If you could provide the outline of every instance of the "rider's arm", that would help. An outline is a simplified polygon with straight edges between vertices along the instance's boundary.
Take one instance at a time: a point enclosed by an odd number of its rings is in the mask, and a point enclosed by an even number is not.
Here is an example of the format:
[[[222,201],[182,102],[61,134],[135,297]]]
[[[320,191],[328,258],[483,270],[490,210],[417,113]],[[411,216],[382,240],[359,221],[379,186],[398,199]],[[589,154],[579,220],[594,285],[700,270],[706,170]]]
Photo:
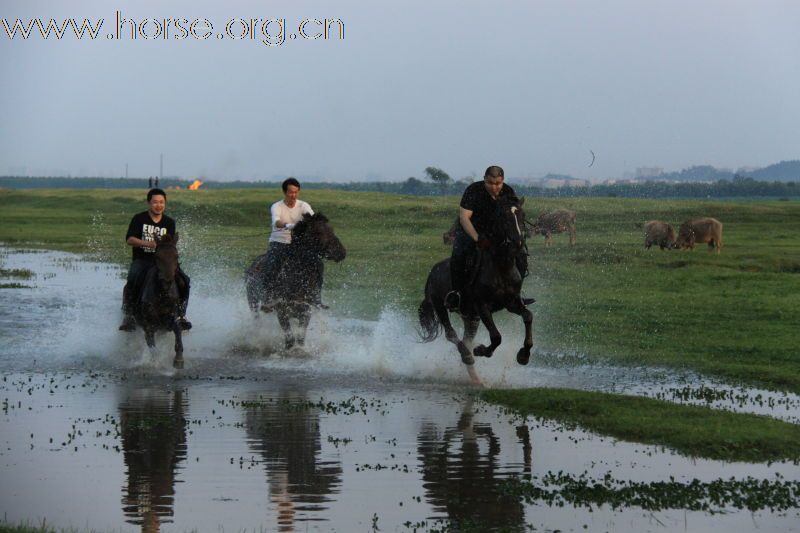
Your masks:
[[[272,227],[275,228],[280,229],[284,228],[286,224],[280,220],[279,204],[277,202],[271,206],[270,212],[271,212]]]
[[[148,241],[140,239],[136,237],[131,236],[127,238],[126,243],[130,246],[134,247],[151,248],[155,248],[157,244],[155,241]]]
[[[471,221],[471,218],[473,214],[473,211],[460,207],[459,210],[459,220],[461,225],[464,230],[474,241],[478,241],[478,234],[473,225]]]

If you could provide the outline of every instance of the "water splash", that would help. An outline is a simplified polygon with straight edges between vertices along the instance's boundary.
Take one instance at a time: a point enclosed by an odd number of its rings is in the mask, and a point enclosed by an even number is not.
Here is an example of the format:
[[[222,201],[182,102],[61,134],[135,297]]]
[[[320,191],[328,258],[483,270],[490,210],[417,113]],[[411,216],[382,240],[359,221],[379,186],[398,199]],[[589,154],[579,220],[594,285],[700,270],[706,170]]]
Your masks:
[[[278,372],[299,372],[322,380],[335,379],[343,383],[375,384],[386,380],[436,383],[459,387],[467,386],[470,380],[454,346],[442,337],[428,344],[419,341],[415,316],[388,305],[374,321],[337,316],[332,310],[314,313],[304,350],[283,350],[283,335],[274,314],[254,316],[247,306],[242,281],[231,277],[223,264],[194,276],[189,316],[196,327],[184,336],[186,368],[181,375],[208,377],[233,375],[266,379]],[[143,333],[119,333],[121,295],[125,269],[62,252],[7,250],[3,257],[5,268],[27,268],[36,274],[34,288],[4,289],[0,309],[0,368],[7,370],[64,370],[85,369],[135,371],[152,375],[172,376],[173,335],[159,333],[154,354],[146,346]],[[661,397],[684,403],[698,403],[740,411],[762,413],[794,421],[800,414],[800,396],[737,387],[736,397],[749,396],[756,400],[732,405],[726,394],[710,401],[707,396],[674,393],[690,385],[734,390],[730,385],[713,382],[689,372],[677,373],[662,369],[621,367],[591,363],[580,353],[547,353],[535,350],[530,365],[521,367],[514,358],[523,341],[523,328],[517,317],[499,317],[504,342],[490,359],[476,359],[475,369],[485,386],[514,388],[533,387],[562,387]],[[475,343],[488,343],[488,334],[481,328]],[[769,406],[777,404],[787,408],[778,414]]]

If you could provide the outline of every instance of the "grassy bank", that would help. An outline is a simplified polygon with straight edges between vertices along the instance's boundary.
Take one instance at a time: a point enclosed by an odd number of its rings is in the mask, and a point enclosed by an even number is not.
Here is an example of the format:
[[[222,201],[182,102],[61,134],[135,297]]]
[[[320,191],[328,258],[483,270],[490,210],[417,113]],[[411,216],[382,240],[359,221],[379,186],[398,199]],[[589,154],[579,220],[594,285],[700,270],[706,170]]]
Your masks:
[[[669,402],[639,397],[562,389],[528,389],[524,390],[489,390],[481,392],[482,399],[506,406],[521,414],[556,420],[568,426],[574,426],[627,441],[666,446],[686,455],[719,460],[761,462],[785,459],[800,460],[800,426],[762,416],[721,411],[699,406],[679,405]]]
[[[711,202],[698,201],[567,198],[561,200],[528,198],[526,206],[529,214],[562,205],[578,212],[578,245],[570,248],[565,235],[556,235],[554,247],[545,250],[540,236],[529,241],[532,275],[526,280],[525,293],[536,297],[534,330],[537,349],[557,353],[579,353],[623,364],[685,367],[718,377],[800,392],[800,354],[796,347],[800,313],[800,205],[797,201]],[[410,197],[378,193],[306,190],[302,197],[328,216],[349,251],[345,262],[326,266],[325,298],[337,313],[374,319],[387,304],[413,314],[421,299],[427,271],[437,261],[450,255],[440,238],[456,214],[458,198]],[[125,263],[131,254],[122,240],[131,215],[146,208],[142,190],[5,190],[0,192],[0,241],[13,246],[34,246],[89,253],[104,261]],[[266,248],[268,205],[282,196],[279,190],[170,191],[167,212],[178,220],[183,264],[196,285],[213,276],[237,280],[250,260]],[[714,216],[724,223],[722,255],[709,254],[703,247],[692,252],[644,250],[638,223],[655,217],[676,225],[692,216]],[[522,327],[516,319],[502,318],[502,331]]]

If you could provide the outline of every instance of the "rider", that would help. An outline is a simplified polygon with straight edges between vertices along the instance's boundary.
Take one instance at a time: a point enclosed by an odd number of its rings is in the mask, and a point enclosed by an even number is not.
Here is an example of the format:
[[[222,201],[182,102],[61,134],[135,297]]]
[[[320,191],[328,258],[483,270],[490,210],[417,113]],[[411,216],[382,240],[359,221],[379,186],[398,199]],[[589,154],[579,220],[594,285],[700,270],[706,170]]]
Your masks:
[[[265,275],[265,290],[268,300],[274,290],[280,267],[289,257],[290,245],[292,238],[292,231],[296,224],[302,220],[305,214],[314,215],[314,211],[308,203],[299,199],[300,187],[299,181],[291,176],[282,182],[282,190],[285,197],[270,206],[271,220],[271,232],[264,269]]]
[[[515,196],[514,190],[504,182],[504,172],[501,167],[493,165],[487,168],[483,180],[470,184],[463,193],[459,210],[459,223],[456,228],[450,263],[451,291],[445,296],[445,306],[452,311],[459,310],[462,292],[467,285],[474,266],[470,264],[475,256],[478,248],[485,250],[491,246],[486,234],[498,198]],[[522,277],[527,273],[527,258],[523,256],[518,265]]]
[[[155,251],[157,244],[156,238],[168,234],[175,237],[175,220],[164,214],[166,206],[166,194],[161,188],[151,188],[147,194],[148,210],[137,214],[131,219],[126,236],[126,243],[132,247],[132,259],[123,293],[123,307],[124,317],[119,329],[123,331],[134,331],[136,327],[134,316],[137,300],[138,289],[147,271],[155,265]],[[184,317],[188,303],[190,284],[189,277],[178,267],[176,274],[176,283],[181,300],[176,321],[183,330],[187,330],[192,327],[191,323]]]

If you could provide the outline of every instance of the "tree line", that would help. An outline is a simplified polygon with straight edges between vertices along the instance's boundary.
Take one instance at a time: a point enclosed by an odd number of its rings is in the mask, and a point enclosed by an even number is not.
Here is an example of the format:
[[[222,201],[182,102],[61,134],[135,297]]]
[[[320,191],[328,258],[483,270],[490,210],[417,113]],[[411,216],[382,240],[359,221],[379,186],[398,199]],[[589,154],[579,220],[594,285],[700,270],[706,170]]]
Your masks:
[[[800,197],[800,183],[793,181],[761,181],[748,177],[736,176],[732,179],[722,179],[712,182],[671,182],[651,181],[548,188],[514,183],[513,178],[508,181],[520,195],[543,197],[610,197],[633,198],[730,198],[745,197],[790,198]],[[328,189],[349,191],[394,193],[420,196],[461,195],[467,185],[479,178],[471,177],[458,180],[444,179],[442,174],[428,173],[429,182],[413,177],[397,182],[374,181],[356,182],[321,182],[303,181],[304,189]],[[147,178],[40,177],[7,177],[0,177],[0,188],[23,189],[52,188],[122,189],[147,188]],[[280,181],[205,181],[202,189],[212,189],[280,188]],[[164,178],[159,181],[161,188],[187,187],[194,181],[175,178]]]

